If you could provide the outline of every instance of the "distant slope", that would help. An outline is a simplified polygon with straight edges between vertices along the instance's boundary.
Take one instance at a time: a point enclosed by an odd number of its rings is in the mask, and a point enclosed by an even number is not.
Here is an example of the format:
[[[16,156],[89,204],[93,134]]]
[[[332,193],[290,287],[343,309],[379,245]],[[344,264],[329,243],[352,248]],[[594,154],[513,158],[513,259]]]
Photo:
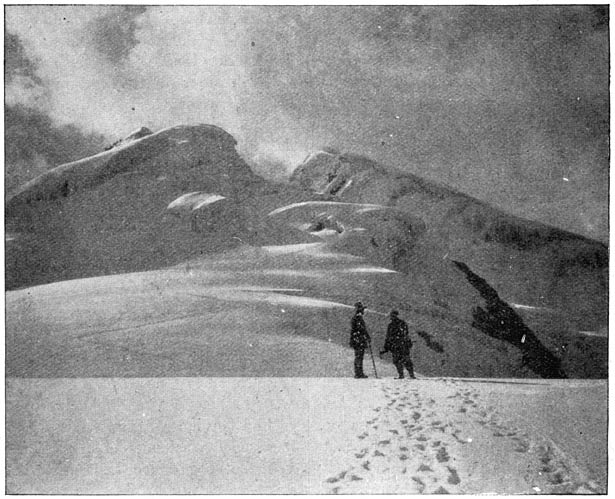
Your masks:
[[[319,194],[321,199],[334,199],[347,202],[372,203],[391,207],[423,220],[427,230],[422,237],[425,243],[429,242],[430,252],[436,252],[440,257],[463,261],[489,282],[508,302],[543,307],[553,307],[570,315],[579,328],[597,329],[607,324],[608,298],[608,248],[603,244],[563,230],[509,215],[469,196],[413,175],[386,168],[366,158],[350,154],[336,154],[322,152],[311,155],[296,169],[291,178],[291,184]],[[410,258],[424,259],[426,254],[414,253]]]
[[[141,137],[136,136],[92,157],[57,167],[22,186],[6,203],[6,285],[8,289],[74,278],[157,268],[180,262],[189,258],[241,244],[249,227],[259,225],[247,221],[255,216],[252,198],[276,193],[276,187],[255,175],[236,152],[234,138],[214,125],[174,127]],[[169,204],[181,196],[197,190],[233,199],[232,210],[207,214],[202,210],[198,213],[215,221],[214,226],[197,225],[201,230],[192,230],[196,225],[167,209]],[[250,229],[251,233],[263,234],[267,232]]]

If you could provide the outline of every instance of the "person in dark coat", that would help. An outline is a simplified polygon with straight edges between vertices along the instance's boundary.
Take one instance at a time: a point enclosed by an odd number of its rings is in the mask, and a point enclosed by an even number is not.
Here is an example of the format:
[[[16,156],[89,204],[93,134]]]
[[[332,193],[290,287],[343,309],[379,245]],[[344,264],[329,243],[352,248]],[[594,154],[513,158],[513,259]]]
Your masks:
[[[363,360],[365,351],[371,342],[371,338],[367,331],[363,316],[365,308],[361,302],[357,302],[355,305],[355,313],[351,321],[350,344],[351,348],[353,348],[355,353],[354,366],[354,378],[367,378],[363,370]]]
[[[412,346],[412,342],[409,335],[407,323],[399,318],[399,314],[397,310],[392,310],[390,314],[390,323],[388,327],[384,346],[380,354],[381,355],[387,352],[392,352],[392,360],[399,374],[399,379],[404,379],[404,368],[408,371],[410,378],[415,379],[414,371],[412,362],[410,358],[410,350]]]

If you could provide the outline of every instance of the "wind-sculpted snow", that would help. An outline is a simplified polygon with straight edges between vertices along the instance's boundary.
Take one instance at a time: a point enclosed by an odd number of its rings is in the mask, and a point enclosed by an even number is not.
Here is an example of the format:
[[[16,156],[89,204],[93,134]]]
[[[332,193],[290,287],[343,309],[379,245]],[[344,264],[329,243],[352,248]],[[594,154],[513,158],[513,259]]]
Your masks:
[[[386,209],[386,207],[382,205],[359,203],[352,203],[333,201],[307,201],[305,202],[300,202],[278,208],[269,213],[269,216],[272,216],[302,207],[350,207],[359,208],[359,210],[375,210]]]
[[[307,201],[284,206],[269,213],[270,217],[324,240],[330,248],[355,255],[366,256],[371,260],[386,267],[390,267],[395,271],[406,271],[413,256],[413,249],[425,230],[425,225],[419,218],[411,216],[394,208],[376,204],[338,202],[334,201]]]
[[[167,210],[180,212],[183,211],[194,211],[199,209],[202,207],[220,200],[225,199],[225,197],[220,195],[200,192],[193,192],[191,193],[184,194],[172,202],[167,206]]]

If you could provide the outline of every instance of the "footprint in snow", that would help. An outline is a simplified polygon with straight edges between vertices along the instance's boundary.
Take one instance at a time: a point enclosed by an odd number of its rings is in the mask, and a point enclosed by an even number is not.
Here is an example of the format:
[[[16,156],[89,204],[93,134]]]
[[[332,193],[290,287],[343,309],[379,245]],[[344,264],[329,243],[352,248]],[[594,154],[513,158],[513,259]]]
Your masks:
[[[467,440],[461,439],[458,435],[459,431],[456,431],[452,433],[452,435],[457,441],[458,442],[463,444],[467,444],[468,443]]]
[[[413,481],[417,483],[419,493],[423,493],[426,487],[425,483],[418,477],[413,476],[412,479]]]
[[[353,474],[353,475],[350,476],[350,480],[353,481],[359,481],[364,479],[358,476]]]
[[[421,451],[424,451],[426,447],[424,446],[426,445],[420,444],[416,444],[413,446]]]
[[[365,470],[369,471],[370,470],[369,465],[370,464],[369,461],[364,461],[366,462],[362,463],[362,466]]]
[[[453,485],[458,485],[461,481],[458,474],[456,469],[450,466],[446,466],[449,472],[449,476],[447,480],[447,482]]]
[[[375,450],[373,454],[373,456],[378,456],[383,457],[386,455],[384,454],[378,450]]]
[[[348,471],[344,471],[337,475],[338,476],[332,477],[327,479],[326,482],[331,483],[335,483],[341,480],[346,476],[347,472]]]
[[[378,442],[378,445],[388,445],[390,444],[390,440],[383,440]]]
[[[438,450],[436,457],[437,461],[441,463],[444,462],[448,462],[449,460],[449,456],[445,448],[441,446]]]
[[[518,439],[515,438],[516,444],[514,448],[515,451],[523,453],[528,452],[530,446],[528,442]]]
[[[433,472],[433,470],[430,466],[423,464],[421,464],[418,469],[419,472]]]
[[[449,492],[443,487],[441,486],[432,493],[434,494],[449,494]]]

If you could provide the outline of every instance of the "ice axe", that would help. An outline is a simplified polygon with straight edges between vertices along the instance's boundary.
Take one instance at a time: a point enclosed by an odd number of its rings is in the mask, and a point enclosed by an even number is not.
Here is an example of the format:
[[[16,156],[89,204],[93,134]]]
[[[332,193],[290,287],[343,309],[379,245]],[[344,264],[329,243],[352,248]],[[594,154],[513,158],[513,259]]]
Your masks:
[[[378,375],[377,373],[376,366],[373,354],[371,342],[370,340],[368,343],[370,354],[372,361],[375,375],[376,379],[378,379]]]

